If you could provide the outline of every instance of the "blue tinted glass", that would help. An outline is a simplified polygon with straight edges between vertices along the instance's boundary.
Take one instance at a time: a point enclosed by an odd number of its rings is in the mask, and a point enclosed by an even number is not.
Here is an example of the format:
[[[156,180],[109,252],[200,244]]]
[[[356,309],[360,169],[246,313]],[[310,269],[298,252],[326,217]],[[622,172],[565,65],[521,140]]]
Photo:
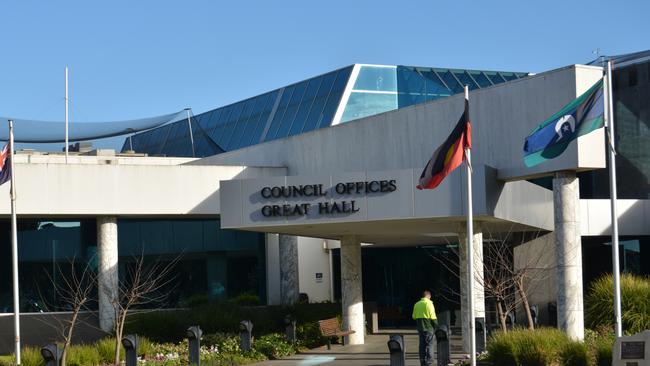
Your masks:
[[[224,125],[218,125],[215,129],[214,128],[210,134],[209,133],[209,138],[216,143],[219,147],[223,149],[223,147],[217,142],[222,138],[224,127]]]
[[[232,150],[236,148],[239,141],[244,132],[247,123],[249,118],[253,114],[256,101],[255,102],[255,98],[247,100],[248,101],[244,102],[243,111],[235,125],[233,134],[229,141],[225,145],[226,150]]]
[[[472,76],[478,83],[481,88],[488,87],[492,85],[490,81],[488,79],[482,72],[478,71],[474,71],[469,73],[472,75]]]
[[[286,110],[294,90],[296,86],[292,85],[284,89],[283,93],[280,100],[278,107],[272,121],[269,129],[265,138],[266,141],[272,140],[277,132],[282,121]]]
[[[319,123],[318,128],[326,127],[331,125],[334,116],[336,112],[337,108],[340,103],[344,88],[348,81],[352,69],[353,68],[349,67],[344,69],[339,70],[335,81],[333,85],[329,96],[323,111],[322,117]]]
[[[421,71],[421,73],[425,78],[425,86],[426,90],[427,100],[432,100],[452,95],[452,91],[446,87],[440,78],[432,71]]]
[[[257,144],[260,140],[265,129],[271,112],[275,104],[278,97],[278,91],[272,93],[270,93],[267,102],[259,119],[258,120],[256,125],[247,142],[246,141],[246,146]]]
[[[373,93],[353,92],[350,96],[341,119],[341,123],[392,110],[397,109],[397,94],[381,94]]]
[[[485,72],[485,73],[491,81],[495,84],[499,84],[504,82],[505,81],[498,73],[494,72]]]
[[[286,137],[289,131],[292,122],[297,112],[299,105],[306,90],[308,82],[304,81],[296,85],[294,92],[288,105],[279,128],[274,138],[281,138]]]
[[[473,90],[478,89],[478,85],[473,81],[465,71],[454,71],[455,76],[459,79],[462,85],[467,85],[470,90]]]
[[[509,81],[517,79],[516,75],[514,73],[508,72],[500,72],[501,76],[507,81]]]
[[[322,116],[323,109],[331,90],[333,84],[336,78],[336,72],[330,73],[323,76],[320,86],[309,113],[304,126],[302,132],[306,132],[315,129],[318,125]]]
[[[398,67],[397,70],[398,94],[398,104],[400,108],[402,107],[424,102],[426,99],[426,79],[414,69],[407,67]]]
[[[463,92],[464,88],[456,80],[452,74],[449,70],[445,71],[438,71],[438,74],[444,81],[454,94],[457,93]]]
[[[529,75],[526,73],[516,73],[517,77],[521,78],[526,77]]]
[[[290,129],[289,136],[295,135],[301,133],[306,121],[307,117],[312,106],[320,85],[322,77],[318,77],[310,80],[295,118],[292,124]]]
[[[389,91],[397,91],[396,68],[391,67],[362,66],[353,88],[355,90]]]
[[[255,99],[255,104],[253,108],[253,112],[247,121],[243,129],[243,134],[238,140],[233,142],[235,148],[239,148],[246,145],[253,131],[256,126],[268,98],[268,93],[261,96],[256,98]]]
[[[218,143],[221,147],[228,151],[225,147],[230,139],[234,130],[236,122],[241,114],[243,110],[244,103],[238,103],[234,105],[232,110],[228,118],[225,123],[226,125],[222,136]]]

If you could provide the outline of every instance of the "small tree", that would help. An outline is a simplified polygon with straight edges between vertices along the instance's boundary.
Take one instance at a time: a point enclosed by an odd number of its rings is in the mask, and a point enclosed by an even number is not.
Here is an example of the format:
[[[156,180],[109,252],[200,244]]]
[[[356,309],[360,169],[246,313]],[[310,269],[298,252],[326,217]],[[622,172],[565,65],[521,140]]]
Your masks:
[[[69,262],[70,268],[69,273],[63,271],[59,265],[57,264],[54,270],[58,277],[47,272],[47,276],[52,285],[55,295],[60,303],[64,304],[66,309],[69,309],[71,313],[69,318],[61,317],[53,317],[55,324],[47,323],[49,325],[54,327],[62,341],[63,347],[60,362],[60,366],[66,366],[67,354],[71,344],[75,328],[80,320],[79,316],[81,312],[88,309],[88,305],[93,299],[93,290],[95,286],[97,277],[95,272],[91,269],[89,263],[84,264],[80,272],[77,271],[77,264],[74,258]],[[42,301],[47,304],[46,300]]]
[[[115,365],[120,365],[121,338],[122,339],[127,316],[131,310],[135,307],[143,305],[152,305],[156,306],[162,302],[168,295],[170,291],[168,287],[173,281],[175,277],[172,272],[173,269],[180,258],[179,256],[168,262],[164,262],[157,260],[146,266],[144,254],[139,257],[135,258],[133,265],[128,269],[122,279],[118,281],[118,285],[117,292],[109,288],[105,288],[99,289],[111,299],[115,317],[114,327],[115,339],[115,356],[114,361]]]

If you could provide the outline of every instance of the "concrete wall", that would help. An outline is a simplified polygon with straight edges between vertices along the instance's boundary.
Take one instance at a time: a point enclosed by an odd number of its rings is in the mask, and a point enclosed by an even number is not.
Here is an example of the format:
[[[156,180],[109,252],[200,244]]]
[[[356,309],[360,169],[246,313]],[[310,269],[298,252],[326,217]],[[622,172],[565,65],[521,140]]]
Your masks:
[[[66,165],[60,156],[35,155],[16,155],[15,174],[17,197],[17,214],[22,215],[55,216],[73,215],[77,216],[90,215],[216,215],[220,214],[219,181],[223,180],[284,175],[285,170],[281,168],[260,168],[240,166],[198,166],[178,165],[191,159],[96,157],[74,157]],[[10,211],[10,200],[0,200],[0,215],[8,215]],[[0,196],[9,197],[9,183],[0,186]]]
[[[299,264],[300,292],[308,294],[310,302],[321,302],[331,300],[330,286],[331,288],[331,277],[329,259],[329,252],[326,239],[303,237],[299,237],[298,244]],[[319,279],[316,277],[317,272],[323,276]]]

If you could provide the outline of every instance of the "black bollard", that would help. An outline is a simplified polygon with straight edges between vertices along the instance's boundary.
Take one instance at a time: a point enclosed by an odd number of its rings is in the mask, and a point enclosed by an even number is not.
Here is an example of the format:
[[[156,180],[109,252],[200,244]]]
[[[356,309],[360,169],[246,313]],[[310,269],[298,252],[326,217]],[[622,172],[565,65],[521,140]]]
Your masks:
[[[481,317],[477,317],[475,320],[475,328],[476,350],[477,353],[481,353],[485,351],[486,341],[485,318]]]
[[[531,305],[530,308],[531,315],[533,322],[533,323],[536,327],[538,323],[538,313],[539,309],[537,305]]]
[[[192,326],[186,330],[186,334],[188,339],[189,347],[189,364],[192,365],[200,366],[200,342],[202,334],[202,331],[199,326]]]
[[[245,320],[240,322],[240,347],[242,351],[250,351],[252,347],[252,335],[253,323],[249,320]]]
[[[390,366],[405,366],[406,360],[405,347],[405,343],[403,335],[391,335],[387,343],[390,355]]]
[[[510,312],[507,314],[506,325],[508,329],[512,329],[515,325],[515,321],[516,321],[514,312]]]
[[[288,342],[292,343],[292,344],[296,342],[296,322],[295,318],[291,315],[287,315],[284,320],[285,324],[285,334]]]
[[[449,331],[447,325],[443,325],[436,329],[435,333],[437,349],[437,366],[447,366],[451,361],[450,357],[451,355],[450,345],[449,338]]]
[[[126,354],[125,355],[125,366],[137,366],[138,364],[137,356],[137,352],[139,344],[138,335],[126,335],[122,340],[122,345],[124,346]]]
[[[41,355],[45,362],[45,366],[59,366],[60,362],[61,354],[62,350],[55,344],[49,344],[40,349]]]

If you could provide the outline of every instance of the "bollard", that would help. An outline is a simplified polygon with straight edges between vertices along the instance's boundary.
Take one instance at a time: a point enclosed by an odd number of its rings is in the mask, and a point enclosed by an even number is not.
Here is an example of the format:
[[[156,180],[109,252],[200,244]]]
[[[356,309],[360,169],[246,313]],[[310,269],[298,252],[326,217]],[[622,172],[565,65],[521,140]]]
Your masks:
[[[245,320],[240,322],[240,347],[242,351],[250,351],[252,347],[252,335],[253,323],[249,320]]]
[[[406,359],[404,338],[403,335],[391,335],[387,343],[390,355],[390,366],[405,366]]]
[[[533,324],[536,326],[538,323],[538,306],[536,305],[532,305],[531,307],[530,305],[531,318],[532,316]]]
[[[475,330],[476,348],[476,352],[479,354],[484,352],[485,350],[486,341],[485,318],[481,317],[477,317],[475,320]]]
[[[186,334],[188,339],[189,347],[189,354],[188,358],[189,360],[189,364],[192,365],[200,366],[200,342],[202,334],[202,331],[199,326],[192,326],[186,330]]]
[[[295,318],[291,315],[287,315],[284,320],[285,324],[285,334],[288,342],[292,343],[292,344],[296,342],[296,322]]]
[[[510,312],[507,314],[506,325],[508,329],[512,329],[515,325],[515,316],[514,312]]]
[[[447,325],[441,325],[435,332],[436,341],[437,347],[437,366],[447,366],[451,361],[451,354],[449,338],[449,331]]]
[[[124,346],[126,354],[125,355],[125,366],[137,366],[138,362],[137,357],[137,352],[139,344],[138,335],[126,335],[122,340],[122,345]]]
[[[41,355],[45,362],[45,366],[59,366],[60,363],[61,353],[62,350],[55,344],[49,344],[40,349]]]

